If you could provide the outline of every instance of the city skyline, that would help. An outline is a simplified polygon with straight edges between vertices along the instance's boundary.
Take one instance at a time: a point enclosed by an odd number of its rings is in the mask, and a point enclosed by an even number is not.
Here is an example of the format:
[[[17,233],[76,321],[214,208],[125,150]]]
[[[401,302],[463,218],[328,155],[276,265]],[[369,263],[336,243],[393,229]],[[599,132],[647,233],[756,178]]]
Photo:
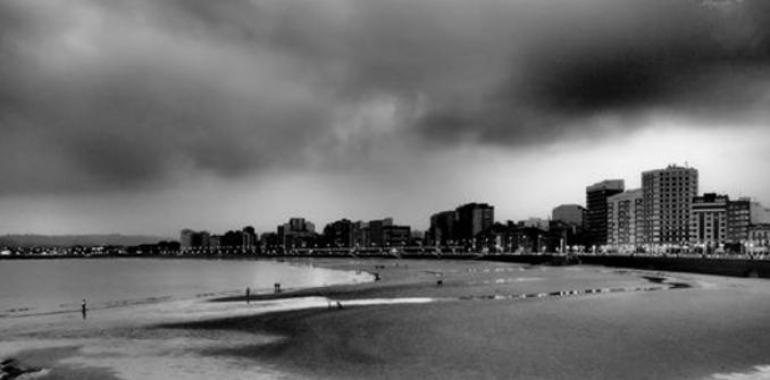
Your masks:
[[[396,225],[392,217],[367,221],[344,218],[326,223],[322,229],[303,217],[293,217],[271,230],[258,231],[252,226],[221,231],[182,229],[178,241],[173,238],[164,238],[156,244],[141,244],[125,248],[124,243],[109,244],[96,242],[108,238],[115,240],[140,237],[119,235],[67,236],[63,240],[55,236],[25,235],[5,236],[10,239],[5,244],[15,249],[31,249],[36,253],[44,246],[62,247],[54,241],[79,239],[97,254],[121,254],[143,252],[159,254],[181,253],[204,254],[272,254],[319,248],[339,254],[347,249],[378,249],[393,247],[426,253],[422,248],[477,250],[479,254],[509,252],[521,252],[646,253],[659,254],[668,250],[693,250],[707,254],[758,252],[767,249],[767,234],[770,229],[770,210],[755,199],[741,197],[730,199],[730,194],[698,193],[698,168],[671,164],[664,168],[642,171],[642,188],[626,189],[624,179],[608,179],[586,186],[586,207],[576,204],[560,204],[553,208],[551,218],[531,217],[525,220],[495,220],[494,205],[475,202],[460,205],[454,210],[438,211],[430,216],[430,228],[424,231],[412,229],[410,225]],[[12,251],[4,250],[2,255],[12,255]],[[84,253],[82,245],[74,251]]]
[[[557,204],[583,203],[585,186],[609,178],[625,178],[627,188],[641,188],[638,172],[687,162],[701,172],[699,193],[713,192],[770,203],[770,159],[768,117],[770,98],[770,40],[768,2],[755,0],[665,2],[621,0],[473,2],[435,0],[371,2],[321,0],[311,3],[256,1],[115,1],[108,4],[83,0],[70,2],[9,0],[0,4],[0,134],[0,233],[156,233],[173,237],[184,227],[222,231],[250,224],[262,232],[295,215],[319,222],[351,217],[368,221],[389,216],[424,231],[433,212],[473,201],[493,203],[498,220],[546,217]]]
[[[429,211],[424,215],[418,216],[415,223],[406,222],[407,219],[395,214],[385,212],[369,217],[354,216],[340,211],[334,214],[340,216],[329,219],[316,219],[308,216],[307,212],[299,211],[295,213],[282,213],[284,219],[256,222],[237,214],[246,222],[239,224],[223,224],[217,225],[213,223],[193,226],[185,225],[171,226],[169,232],[163,231],[142,230],[132,231],[114,231],[110,230],[98,231],[89,231],[62,233],[48,233],[37,231],[2,231],[0,234],[76,235],[97,233],[106,234],[121,233],[129,235],[134,235],[143,233],[174,238],[178,236],[179,230],[188,228],[204,231],[219,231],[238,230],[245,226],[253,227],[259,232],[273,232],[277,226],[292,218],[301,218],[318,223],[322,227],[326,224],[342,219],[349,219],[355,221],[362,221],[375,220],[383,218],[394,218],[412,227],[417,231],[425,232],[429,230],[431,215],[442,212],[441,210],[476,202],[486,202],[486,198],[466,201]],[[495,206],[497,215],[494,222],[521,221],[531,218],[542,218],[550,221],[552,209],[562,206],[576,205],[586,207],[585,191],[587,187],[595,186],[615,179],[599,179],[597,183],[587,183],[579,186],[583,192],[576,195],[573,200],[565,203],[552,203],[549,209],[545,210],[538,214],[526,214],[519,213],[520,217],[506,217],[502,215],[518,215],[507,210],[502,209],[493,202],[487,202]],[[729,194],[734,199],[749,198],[753,201],[764,204],[760,198],[744,194],[734,195],[728,192],[707,190],[699,190],[698,194],[716,193],[723,194]],[[641,179],[635,181],[631,178],[617,178],[625,183],[626,191],[641,188]],[[644,170],[662,170],[663,166],[657,169],[649,168]],[[643,171],[636,175],[641,178]],[[694,167],[688,163],[688,167]]]

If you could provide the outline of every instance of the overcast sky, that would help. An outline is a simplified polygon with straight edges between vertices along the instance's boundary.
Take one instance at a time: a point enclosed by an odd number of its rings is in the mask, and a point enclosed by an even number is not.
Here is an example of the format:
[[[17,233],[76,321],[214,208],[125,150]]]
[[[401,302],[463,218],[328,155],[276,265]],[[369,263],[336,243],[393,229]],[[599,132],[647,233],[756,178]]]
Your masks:
[[[250,224],[264,232],[292,216],[305,216],[320,226],[337,218],[370,219],[392,216],[396,222],[426,228],[430,214],[474,200],[494,204],[497,220],[547,217],[558,203],[585,203],[585,186],[606,178],[625,178],[628,187],[640,186],[640,171],[686,162],[700,170],[700,189],[770,201],[770,1],[624,0],[312,0],[109,0],[4,0],[0,2],[0,233],[148,233],[175,236],[183,226],[220,232]]]

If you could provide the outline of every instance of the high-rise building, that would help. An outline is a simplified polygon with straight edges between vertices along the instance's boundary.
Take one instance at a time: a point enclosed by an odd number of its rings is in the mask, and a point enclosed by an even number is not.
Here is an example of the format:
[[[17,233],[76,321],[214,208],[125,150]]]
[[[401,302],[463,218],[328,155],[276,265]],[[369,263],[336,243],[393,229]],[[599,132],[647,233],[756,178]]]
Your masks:
[[[220,246],[223,248],[232,249],[238,249],[243,247],[244,237],[242,231],[234,230],[229,230],[222,235],[219,239]]]
[[[185,250],[193,248],[208,248],[210,244],[210,234],[206,231],[196,231],[189,229],[183,229],[180,233],[180,249]]]
[[[470,241],[480,232],[490,227],[494,224],[494,207],[485,203],[471,203],[460,206],[456,210],[458,216],[456,233],[457,240],[463,240]]]
[[[642,173],[642,185],[644,208],[644,226],[643,231],[645,244],[655,247],[662,244],[685,245],[690,242],[690,209],[693,198],[698,194],[698,169],[671,165],[664,169],[646,171]]]
[[[193,236],[195,233],[193,230],[189,229],[183,229],[180,234],[180,249],[188,249],[192,247],[192,240]]]
[[[392,217],[376,220],[372,220],[367,223],[360,222],[352,223],[352,232],[354,245],[364,247],[378,247],[408,245],[411,239],[411,228],[407,226],[394,225]]]
[[[222,244],[221,243],[222,236],[220,235],[211,235],[209,239],[209,248],[211,248],[215,250],[221,248]]]
[[[242,229],[242,245],[243,249],[250,250],[255,249],[258,245],[258,236],[253,226],[247,226]]]
[[[586,203],[587,207],[586,216],[586,225],[588,232],[588,243],[591,245],[603,245],[607,243],[607,198],[616,194],[624,192],[624,182],[621,178],[612,180],[605,180],[594,184],[586,188]]]
[[[641,244],[643,213],[643,197],[641,189],[634,189],[608,197],[607,200],[607,243],[616,249],[623,252],[634,252]]]
[[[347,219],[341,219],[325,226],[323,233],[325,243],[331,246],[338,247],[350,247],[354,245],[353,223]]]
[[[552,220],[565,222],[577,226],[583,226],[585,220],[586,214],[586,210],[583,206],[575,204],[565,204],[555,207],[552,211]]]
[[[368,245],[373,246],[384,246],[385,242],[383,230],[384,227],[393,225],[393,218],[389,217],[384,219],[376,220],[372,220],[368,222],[369,241]]]
[[[709,252],[727,241],[728,225],[728,213],[729,197],[725,195],[718,195],[714,193],[707,193],[702,196],[697,196],[692,199],[690,218],[690,244],[705,250]]]
[[[287,231],[302,232],[315,232],[315,226],[312,222],[308,221],[304,218],[294,217],[296,218],[290,218],[289,223],[285,224],[285,228],[287,228]]]
[[[200,231],[192,233],[191,244],[192,247],[201,248],[208,248],[210,244],[209,240],[211,235],[208,231]]]
[[[369,232],[368,223],[361,221],[353,222],[351,226],[353,239],[352,246],[361,247],[365,247],[370,245],[369,240]]]
[[[303,218],[291,218],[288,223],[278,226],[277,231],[280,244],[287,248],[291,248],[306,247],[315,242],[315,225]]]
[[[456,231],[458,219],[458,215],[456,211],[444,211],[432,215],[430,219],[430,228],[428,232],[428,236],[429,244],[438,245],[445,245],[452,244],[456,239]]]
[[[743,243],[749,239],[749,228],[752,223],[751,216],[751,200],[748,198],[738,198],[740,199],[729,201],[727,208],[727,235],[726,240],[730,243]]]

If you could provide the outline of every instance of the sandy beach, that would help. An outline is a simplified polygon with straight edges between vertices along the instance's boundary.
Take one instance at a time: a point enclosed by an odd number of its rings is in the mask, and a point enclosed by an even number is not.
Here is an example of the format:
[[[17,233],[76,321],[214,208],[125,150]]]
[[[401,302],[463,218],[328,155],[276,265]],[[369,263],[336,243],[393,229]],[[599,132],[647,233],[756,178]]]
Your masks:
[[[512,378],[571,379],[575,378],[684,379],[758,379],[770,377],[770,322],[770,281],[616,269],[594,266],[550,267],[478,261],[303,259],[324,268],[377,273],[382,280],[374,282],[285,291],[279,294],[252,295],[249,305],[242,296],[190,299],[109,309],[95,313],[84,322],[77,313],[0,319],[0,356],[47,369],[37,377],[50,379],[79,378],[159,379],[164,378]]]

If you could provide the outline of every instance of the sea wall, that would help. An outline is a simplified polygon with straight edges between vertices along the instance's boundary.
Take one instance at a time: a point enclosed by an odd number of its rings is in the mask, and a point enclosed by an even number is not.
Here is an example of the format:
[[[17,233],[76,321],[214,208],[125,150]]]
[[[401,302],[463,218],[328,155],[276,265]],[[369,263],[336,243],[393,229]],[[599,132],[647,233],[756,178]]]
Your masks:
[[[581,264],[600,265],[612,267],[667,271],[697,273],[739,277],[751,277],[770,278],[770,261],[762,260],[718,258],[693,258],[671,257],[617,256],[603,255],[599,256],[585,255],[578,257]],[[557,256],[545,255],[517,255],[515,256],[500,256],[487,258],[492,260],[499,261],[534,264],[553,263],[560,263],[565,262]]]
[[[585,264],[593,264],[617,267],[671,271],[687,272],[740,277],[753,277],[770,278],[770,261],[762,260],[715,258],[688,258],[666,257],[640,257],[618,256],[580,256],[581,262]]]

